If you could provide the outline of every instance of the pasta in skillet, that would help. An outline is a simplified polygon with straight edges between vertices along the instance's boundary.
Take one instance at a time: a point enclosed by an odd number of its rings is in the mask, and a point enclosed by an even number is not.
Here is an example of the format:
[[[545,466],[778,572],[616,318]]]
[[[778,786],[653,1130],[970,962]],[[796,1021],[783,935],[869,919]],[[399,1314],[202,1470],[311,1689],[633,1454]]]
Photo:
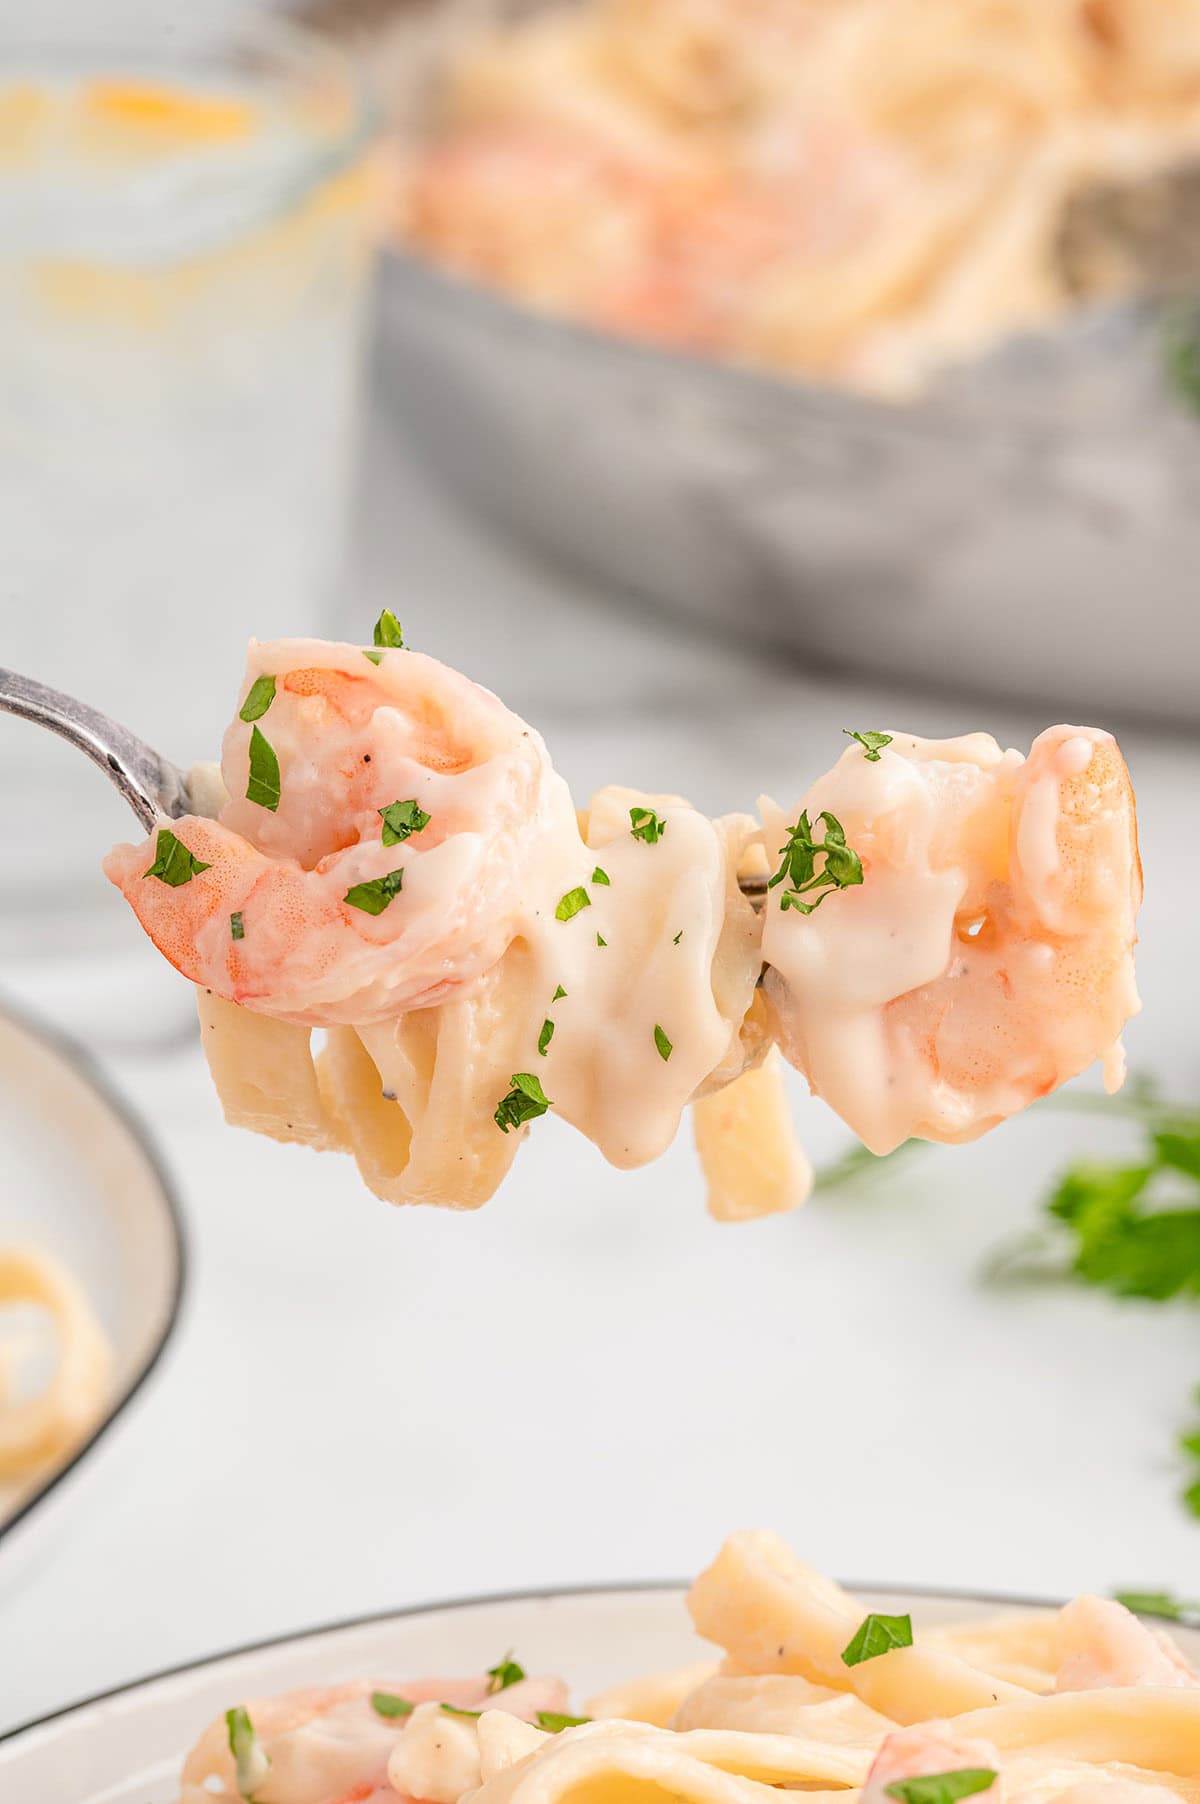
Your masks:
[[[565,1685],[558,1679],[528,1678],[511,1653],[479,1681],[364,1681],[238,1704],[211,1726],[185,1763],[180,1804],[253,1796],[261,1804],[383,1804],[394,1798],[477,1804],[770,1804],[782,1789],[845,1804],[947,1804],[976,1794],[988,1804],[1166,1804],[1200,1797],[1200,1680],[1174,1642],[1113,1601],[1083,1596],[1056,1614],[1021,1612],[955,1627],[928,1628],[908,1617],[868,1613],[852,1595],[803,1563],[774,1535],[744,1532],[731,1538],[688,1596],[694,1627],[724,1655],[721,1664],[635,1681],[591,1702],[586,1718],[568,1715]]]
[[[476,1207],[498,1188],[529,1125],[553,1109],[623,1169],[658,1158],[691,1103],[714,1215],[734,1220],[801,1202],[811,1175],[789,1129],[778,1054],[794,1064],[872,1150],[884,1153],[910,1135],[969,1140],[1102,1057],[1111,1083],[1121,1081],[1120,1032],[1138,1006],[1132,959],[1141,886],[1132,791],[1116,742],[1098,729],[1058,726],[1040,735],[1027,759],[981,734],[934,742],[895,732],[854,733],[838,761],[789,809],[711,820],[677,797],[605,788],[578,814],[538,735],[489,693],[427,656],[391,647],[283,641],[253,646],[238,716],[225,738],[220,815],[162,823],[146,845],[117,847],[105,866],[160,949],[197,986],[205,1050],[229,1120],[280,1139],[352,1152],[366,1183],[385,1200]]]
[[[475,36],[452,68],[433,141],[404,160],[397,203],[397,233],[443,262],[536,304],[604,327],[694,350],[717,352],[890,393],[913,389],[941,362],[975,353],[1005,334],[1049,321],[1073,301],[1067,271],[1056,254],[1066,201],[1086,186],[1145,177],[1194,156],[1200,140],[1200,0],[685,0],[588,0],[573,7],[543,7]]]

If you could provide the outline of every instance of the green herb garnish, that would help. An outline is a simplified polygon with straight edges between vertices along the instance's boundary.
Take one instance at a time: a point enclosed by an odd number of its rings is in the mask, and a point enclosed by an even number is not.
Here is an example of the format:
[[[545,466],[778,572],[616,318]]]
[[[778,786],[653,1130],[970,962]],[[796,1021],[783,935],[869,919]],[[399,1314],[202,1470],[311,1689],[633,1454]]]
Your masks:
[[[683,930],[681,930],[673,937],[673,944],[678,945],[681,941],[683,937]]]
[[[377,667],[382,661],[383,652],[379,650],[374,650],[363,648],[363,655]]]
[[[272,676],[260,676],[255,680],[239,713],[240,719],[246,723],[251,723],[261,718],[267,712],[275,698],[276,690],[276,678]]]
[[[539,1054],[545,1056],[554,1034],[556,1024],[549,1018],[545,1018],[538,1039],[537,1046]]]
[[[279,763],[275,752],[258,727],[253,726],[249,751],[249,776],[246,798],[272,812],[277,811],[281,795]]]
[[[156,856],[150,868],[143,874],[143,878],[156,877],[172,887],[179,887],[200,873],[211,868],[210,864],[197,859],[170,829],[158,829],[156,841]]]
[[[556,1001],[567,997],[567,993],[560,983],[557,987],[552,1000]]]
[[[606,948],[608,943],[606,940],[598,931],[596,937],[596,944],[598,948]]]
[[[484,1712],[457,1706],[444,1701],[439,1704],[439,1708],[444,1712],[465,1718],[478,1719]]]
[[[240,941],[245,938],[244,917],[242,911],[236,911],[230,914],[230,922],[231,940]]]
[[[999,1775],[992,1769],[970,1768],[894,1781],[884,1788],[888,1796],[900,1800],[900,1804],[956,1804],[956,1801],[989,1790]]]
[[[403,872],[403,866],[379,878],[368,880],[353,886],[346,893],[343,899],[345,903],[373,916],[381,915],[402,888]]]
[[[504,1133],[544,1114],[553,1104],[546,1096],[538,1078],[531,1073],[514,1073],[510,1080],[512,1087],[499,1104],[494,1114],[496,1124]]]
[[[843,729],[843,733],[859,743],[864,748],[866,761],[879,762],[881,750],[892,743],[892,735],[871,731],[863,733],[848,729]]]
[[[376,1691],[371,1694],[371,1703],[374,1710],[383,1717],[392,1719],[406,1717],[414,1711],[415,1705],[405,1698],[397,1694]]]
[[[487,1670],[489,1685],[488,1689],[490,1694],[496,1693],[522,1681],[526,1678],[526,1671],[513,1657],[512,1649],[493,1667]]]
[[[234,1707],[225,1712],[229,1748],[236,1765],[236,1780],[240,1796],[247,1800],[252,1799],[255,1791],[265,1783],[271,1764],[259,1742],[247,1710],[243,1707]]]
[[[779,870],[769,879],[768,889],[785,882],[789,885],[780,898],[781,909],[793,908],[805,915],[812,914],[830,891],[861,885],[864,879],[862,864],[856,853],[847,846],[842,825],[832,814],[823,811],[816,819],[825,825],[824,839],[813,838],[813,826],[805,809],[796,825],[788,830],[788,841],[779,849],[782,860]],[[804,895],[819,891],[814,902],[804,902]],[[823,868],[817,873],[816,862],[819,855],[824,859]]]
[[[879,1656],[895,1648],[911,1646],[913,1642],[911,1618],[908,1614],[892,1616],[872,1612],[868,1614],[841,1655],[843,1663],[852,1667]]]
[[[652,810],[642,807],[631,807],[630,812],[632,836],[650,844],[658,843],[665,832],[666,822]]]
[[[1114,1593],[1114,1600],[1136,1614],[1157,1618],[1177,1623],[1189,1623],[1200,1619],[1200,1601],[1189,1602],[1176,1599],[1171,1593],[1161,1592],[1122,1591]]]
[[[597,866],[593,869],[591,880],[594,883],[601,886],[610,886],[611,881],[607,873],[601,867]]]
[[[555,911],[556,919],[565,923],[591,904],[591,900],[586,889],[582,886],[577,886],[560,899]]]
[[[575,1716],[563,1713],[548,1711],[536,1711],[536,1726],[550,1733],[558,1733],[564,1730],[588,1723],[594,1719],[583,1716]]]
[[[387,649],[404,649],[404,643],[402,629],[394,613],[385,608],[380,614],[373,629],[373,642],[375,646]]]
[[[378,811],[383,823],[381,837],[384,846],[391,846],[407,840],[412,834],[421,832],[429,823],[431,816],[419,807],[414,798],[402,801],[397,801]]]
[[[668,1061],[673,1051],[673,1045],[660,1025],[655,1024],[653,1037],[655,1045],[660,1056],[664,1062]]]

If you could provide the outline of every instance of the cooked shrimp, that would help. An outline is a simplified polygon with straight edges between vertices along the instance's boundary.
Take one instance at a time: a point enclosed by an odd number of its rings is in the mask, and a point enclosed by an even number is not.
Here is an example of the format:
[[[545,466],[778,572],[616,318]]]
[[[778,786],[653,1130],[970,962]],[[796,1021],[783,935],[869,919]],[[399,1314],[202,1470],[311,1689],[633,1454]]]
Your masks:
[[[988,1742],[958,1737],[950,1725],[933,1722],[898,1730],[886,1736],[872,1765],[860,1796],[860,1804],[892,1804],[887,1787],[900,1780],[968,1771],[978,1771],[981,1782],[977,1790],[982,1804],[1003,1804],[1005,1792],[996,1749]],[[984,1774],[996,1774],[994,1779],[984,1782]]]
[[[855,744],[810,791],[803,802],[819,840],[832,816],[861,860],[864,879],[810,914],[779,905],[783,890],[770,890],[763,939],[768,997],[783,1052],[873,1151],[884,1154],[910,1135],[955,1142],[973,1138],[1105,1056],[1107,1077],[1121,1081],[1119,1033],[1139,1007],[1132,959],[1141,886],[1133,797],[1125,764],[1110,734],[1060,725],[1039,735],[1027,761],[983,734],[942,742],[895,735],[874,762]],[[763,808],[768,852],[783,844],[789,823],[770,803]]]
[[[531,863],[543,847],[575,829],[570,799],[538,736],[488,692],[429,657],[398,650],[367,654],[357,647],[300,640],[252,644],[241,716],[226,735],[221,766],[231,799],[216,822],[191,816],[161,826],[182,847],[164,876],[155,872],[162,838],[116,848],[104,865],[159,948],[192,981],[248,1008],[302,1024],[368,1023],[406,1009],[430,1006],[476,979],[502,956],[512,938]]]
[[[388,1773],[412,1722],[423,1722],[444,1703],[464,1711],[498,1709],[533,1722],[539,1711],[563,1711],[567,1705],[566,1685],[557,1678],[527,1679],[493,1693],[488,1677],[475,1680],[366,1681],[295,1691],[276,1698],[249,1701],[244,1710],[254,1743],[249,1753],[257,1772],[252,1790],[257,1804],[366,1804],[404,1794]],[[223,1714],[211,1723],[184,1763],[179,1804],[218,1804],[243,1798],[227,1719]],[[412,1712],[384,1715],[371,1700],[381,1693],[416,1707]],[[473,1737],[475,1720],[449,1713],[442,1717],[447,1726],[469,1724]],[[434,1792],[423,1788],[417,1795],[432,1799]]]
[[[1058,1665],[1055,1689],[1060,1692],[1138,1686],[1198,1686],[1200,1681],[1175,1642],[1165,1632],[1148,1627],[1120,1603],[1084,1594],[1066,1606],[1058,1616],[1056,1626]]]

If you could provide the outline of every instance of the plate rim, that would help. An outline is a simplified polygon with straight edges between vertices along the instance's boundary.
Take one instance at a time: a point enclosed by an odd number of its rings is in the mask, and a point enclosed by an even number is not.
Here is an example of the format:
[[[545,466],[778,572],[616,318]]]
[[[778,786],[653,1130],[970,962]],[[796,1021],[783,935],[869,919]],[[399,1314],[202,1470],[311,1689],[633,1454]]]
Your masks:
[[[334,1634],[417,1617],[493,1605],[536,1603],[632,1593],[687,1593],[694,1579],[646,1578],[527,1587],[426,1600],[319,1623],[302,1629],[286,1631],[173,1664],[80,1698],[0,1732],[0,1752],[13,1742],[94,1707],[146,1690],[160,1683],[236,1659],[313,1640]],[[944,1601],[1013,1609],[1056,1610],[1063,1607],[1063,1600],[1038,1596],[859,1579],[842,1582],[851,1593],[899,1595],[931,1601]]]
[[[8,1022],[56,1056],[83,1080],[128,1135],[152,1175],[162,1202],[175,1260],[169,1300],[161,1330],[126,1387],[64,1464],[54,1469],[46,1482],[35,1487],[14,1513],[0,1524],[0,1554],[7,1539],[66,1484],[128,1410],[159,1364],[178,1327],[184,1301],[190,1289],[190,1250],[184,1213],[177,1184],[150,1129],[90,1049],[63,1028],[44,1020],[6,991],[0,992],[0,1023]]]

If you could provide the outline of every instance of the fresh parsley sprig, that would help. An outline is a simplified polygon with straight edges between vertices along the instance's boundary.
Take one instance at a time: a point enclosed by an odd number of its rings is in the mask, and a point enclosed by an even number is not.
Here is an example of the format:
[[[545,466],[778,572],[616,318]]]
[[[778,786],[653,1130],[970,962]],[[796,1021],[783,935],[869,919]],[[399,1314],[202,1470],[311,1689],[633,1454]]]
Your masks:
[[[779,850],[782,862],[768,882],[768,889],[787,883],[779,902],[783,910],[794,909],[804,915],[812,914],[830,892],[863,884],[863,866],[857,854],[848,846],[843,826],[830,812],[822,811],[817,818],[817,826],[824,822],[824,837],[818,840],[814,836],[814,825],[805,809],[795,825],[788,829],[787,841]],[[815,900],[807,902],[804,897],[815,893]],[[817,869],[817,858],[823,859],[821,870]]]

